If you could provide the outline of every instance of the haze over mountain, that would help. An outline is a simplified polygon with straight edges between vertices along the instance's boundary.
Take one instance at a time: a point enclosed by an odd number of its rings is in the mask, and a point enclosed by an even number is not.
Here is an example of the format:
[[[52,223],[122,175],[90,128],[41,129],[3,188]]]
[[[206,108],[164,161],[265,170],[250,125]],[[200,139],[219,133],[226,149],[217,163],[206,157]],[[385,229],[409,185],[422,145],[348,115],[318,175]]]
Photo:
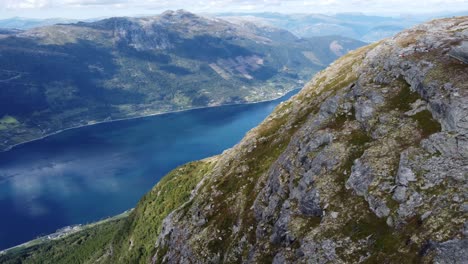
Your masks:
[[[1,263],[68,263],[72,261],[83,263],[375,263],[464,263],[468,258],[468,225],[466,199],[468,187],[468,16],[432,21],[402,32],[393,37],[348,53],[316,76],[295,96],[281,105],[258,127],[250,131],[239,144],[220,155],[181,166],[170,173],[144,196],[129,216],[92,227],[64,238],[10,252],[0,257]]]
[[[298,38],[288,31],[247,22],[234,24],[218,18],[206,18],[184,11],[167,11],[159,16],[136,18],[123,17],[106,19],[88,23],[62,24],[36,28],[24,31],[4,30],[0,32],[0,150],[68,128],[112,120],[207,106],[261,101],[275,98],[301,86],[309,77],[346,52],[361,46],[362,42],[342,37],[328,37]]]
[[[333,15],[329,14],[309,13],[295,13],[291,14],[281,13],[264,13],[246,12],[236,13],[232,12],[218,13],[205,13],[206,16],[217,17],[235,23],[243,23],[247,21],[257,24],[285,29],[302,38],[333,35],[347,37],[367,42],[373,42],[393,35],[404,29],[408,28],[417,24],[437,18],[468,15],[468,9],[455,12],[441,12],[424,14],[420,14],[382,15],[372,15],[360,13],[338,13]],[[81,20],[60,18],[50,19],[36,19],[16,17],[12,18],[0,20],[0,28],[28,29],[41,26],[63,23],[74,23]],[[99,20],[95,18],[83,20],[89,22]]]
[[[371,1],[365,0],[325,0],[288,0],[284,1],[274,0],[232,0],[192,1],[183,0],[159,1],[152,0],[148,1],[128,0],[0,0],[0,18],[9,18],[15,16],[34,18],[43,18],[62,17],[76,19],[86,19],[100,17],[131,16],[140,15],[154,15],[169,10],[186,9],[198,13],[210,13],[233,12],[249,13],[256,12],[277,12],[289,14],[308,13],[322,14],[353,13],[362,13],[370,15],[385,16],[416,15],[438,14],[442,17],[454,12],[468,11],[468,2],[461,0],[415,0],[411,1],[401,0],[375,0]]]
[[[11,17],[13,18],[1,19],[0,20],[0,28],[7,29],[18,29],[23,30],[44,26],[48,26],[63,23],[75,23],[80,21],[81,20],[73,19],[56,18],[42,19],[25,18],[19,17]]]
[[[436,18],[468,15],[468,10],[463,11],[427,14],[410,14],[397,16],[367,15],[360,13],[339,13],[334,15],[318,14],[293,14],[271,13],[224,13],[218,14],[219,17],[234,22],[238,20],[243,21],[247,20],[259,24],[263,24],[285,29],[300,37],[307,37],[337,35],[361,40],[367,42],[374,42],[394,35],[402,30],[423,22]]]

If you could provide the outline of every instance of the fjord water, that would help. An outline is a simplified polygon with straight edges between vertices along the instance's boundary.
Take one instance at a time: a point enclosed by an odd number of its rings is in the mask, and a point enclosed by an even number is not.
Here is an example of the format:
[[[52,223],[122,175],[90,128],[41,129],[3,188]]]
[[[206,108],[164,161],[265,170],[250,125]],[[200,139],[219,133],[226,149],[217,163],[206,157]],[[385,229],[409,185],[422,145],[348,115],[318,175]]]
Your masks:
[[[32,239],[40,235],[51,233],[64,226],[87,223],[120,213],[134,206],[142,196],[154,186],[167,172],[184,163],[218,154],[237,143],[247,131],[259,124],[280,102],[287,99],[298,91],[294,91],[277,100],[255,104],[235,105],[200,109],[129,120],[101,124],[69,130],[43,139],[18,146],[9,151],[0,153],[0,249],[4,249]]]

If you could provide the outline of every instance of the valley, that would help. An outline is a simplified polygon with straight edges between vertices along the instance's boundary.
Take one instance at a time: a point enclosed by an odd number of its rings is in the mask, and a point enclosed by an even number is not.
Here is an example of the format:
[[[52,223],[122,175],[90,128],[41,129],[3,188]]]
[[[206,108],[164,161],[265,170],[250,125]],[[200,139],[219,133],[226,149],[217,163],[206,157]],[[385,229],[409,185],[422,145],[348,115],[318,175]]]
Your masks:
[[[243,25],[234,24],[220,19],[202,17],[185,11],[167,11],[159,16],[136,18],[112,18],[91,22],[80,22],[73,24],[63,24],[34,28],[26,31],[0,32],[0,101],[0,118],[12,117],[18,122],[0,127],[0,150],[6,150],[17,144],[43,137],[68,128],[83,126],[105,121],[139,117],[202,107],[271,100],[301,86],[312,75],[346,52],[365,43],[341,37],[319,37],[307,39],[300,39],[287,31],[248,23]],[[339,52],[331,47],[339,45]]]

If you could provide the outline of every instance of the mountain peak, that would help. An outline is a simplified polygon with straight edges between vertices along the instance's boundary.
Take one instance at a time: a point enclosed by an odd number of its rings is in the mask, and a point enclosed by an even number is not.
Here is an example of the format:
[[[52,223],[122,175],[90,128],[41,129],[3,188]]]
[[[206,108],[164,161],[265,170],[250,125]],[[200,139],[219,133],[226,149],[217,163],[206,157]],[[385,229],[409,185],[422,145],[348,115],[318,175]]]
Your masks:
[[[162,16],[169,15],[191,15],[195,16],[195,14],[184,9],[180,9],[176,10],[168,10],[164,12],[161,14]]]
[[[171,10],[170,10],[163,12],[159,17],[163,19],[172,20],[183,20],[198,19],[202,19],[202,17],[190,12],[183,9],[179,9],[175,11]]]

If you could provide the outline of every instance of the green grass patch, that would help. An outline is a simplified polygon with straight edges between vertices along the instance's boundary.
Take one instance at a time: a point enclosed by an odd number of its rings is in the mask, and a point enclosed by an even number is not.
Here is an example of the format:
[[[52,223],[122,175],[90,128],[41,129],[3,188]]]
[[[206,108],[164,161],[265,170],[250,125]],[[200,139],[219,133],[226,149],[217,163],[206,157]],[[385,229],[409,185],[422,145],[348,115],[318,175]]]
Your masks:
[[[19,263],[40,263],[67,264],[92,263],[102,256],[106,254],[110,247],[111,241],[117,231],[125,221],[121,219],[117,220],[111,221],[76,233],[62,239],[55,240],[42,244],[24,249],[17,250],[6,255],[0,256],[0,263],[8,264]]]
[[[455,59],[452,59],[440,62],[430,69],[426,76],[424,80],[425,83],[429,83],[432,81],[436,81],[440,83],[445,83],[449,82],[452,83],[456,83],[460,81],[463,82],[463,76],[465,76],[468,66]]]
[[[197,161],[186,164],[173,170],[167,175],[149,192],[142,198],[135,209],[127,220],[125,225],[116,236],[114,243],[116,244],[116,253],[110,262],[133,263],[147,263],[154,254],[155,250],[154,246],[157,238],[161,230],[162,222],[166,216],[189,200],[192,191],[204,176],[211,170],[214,165],[212,162],[202,161]],[[134,244],[129,251],[131,240]]]
[[[415,102],[416,100],[421,98],[417,92],[415,92],[411,91],[410,86],[404,79],[400,78],[398,81],[400,89],[398,93],[394,96],[389,99],[386,104],[388,109],[394,109],[396,108],[401,111],[404,112],[411,110],[411,104]]]
[[[322,217],[316,216],[308,216],[299,215],[295,216],[301,218],[301,222],[303,222],[299,230],[299,235],[308,234],[310,231],[319,226],[322,220]]]
[[[346,201],[347,208],[353,208],[352,214],[348,215],[345,223],[338,227],[325,231],[325,237],[329,238],[334,237],[348,237],[354,242],[367,240],[367,245],[357,250],[351,254],[345,254],[343,249],[338,248],[337,252],[346,262],[355,263],[359,261],[363,255],[370,255],[363,263],[420,263],[420,259],[419,252],[422,245],[411,242],[411,235],[418,233],[422,230],[421,223],[418,216],[408,219],[407,223],[397,228],[388,226],[385,218],[379,218],[370,210],[367,202],[361,197],[354,195],[349,191],[345,191],[339,201],[343,202]]]
[[[345,122],[349,120],[351,118],[345,113],[341,113],[336,116],[330,121],[328,122],[326,127],[335,130],[339,130],[344,126]]]
[[[349,173],[350,173],[352,165],[353,165],[354,161],[355,160],[362,156],[366,148],[366,144],[372,141],[372,138],[364,132],[360,130],[354,130],[350,135],[348,141],[350,144],[350,154],[348,158],[342,167],[341,171],[345,172],[345,170]]]
[[[436,133],[441,131],[441,126],[433,117],[430,111],[428,110],[424,110],[412,116],[413,119],[418,122],[418,126],[421,130],[422,138],[426,138],[432,134]]]
[[[362,217],[353,221],[348,222],[346,226],[341,230],[342,234],[349,237],[354,241],[365,239],[369,239],[370,243],[368,249],[371,254],[363,263],[419,263],[420,258],[418,252],[419,246],[410,244],[410,236],[419,229],[421,224],[417,217],[410,219],[406,225],[400,230],[395,230],[387,225],[384,218],[380,219],[367,209],[368,212],[363,212]]]
[[[343,164],[336,170],[338,176],[334,179],[340,188],[340,191],[337,192],[337,196],[342,200],[346,200],[346,197],[350,195],[350,191],[346,190],[345,186],[349,176],[351,173],[351,169],[354,163],[354,161],[362,156],[367,147],[367,144],[372,141],[372,138],[364,132],[360,130],[354,130],[348,137],[347,141],[350,145],[349,146],[349,153],[347,158]]]
[[[339,90],[349,86],[354,83],[358,80],[358,76],[352,71],[352,67],[348,66],[350,67],[342,67],[340,72],[339,72],[335,75],[333,79],[329,80],[324,86],[322,92],[326,92],[331,91],[334,93]]]

